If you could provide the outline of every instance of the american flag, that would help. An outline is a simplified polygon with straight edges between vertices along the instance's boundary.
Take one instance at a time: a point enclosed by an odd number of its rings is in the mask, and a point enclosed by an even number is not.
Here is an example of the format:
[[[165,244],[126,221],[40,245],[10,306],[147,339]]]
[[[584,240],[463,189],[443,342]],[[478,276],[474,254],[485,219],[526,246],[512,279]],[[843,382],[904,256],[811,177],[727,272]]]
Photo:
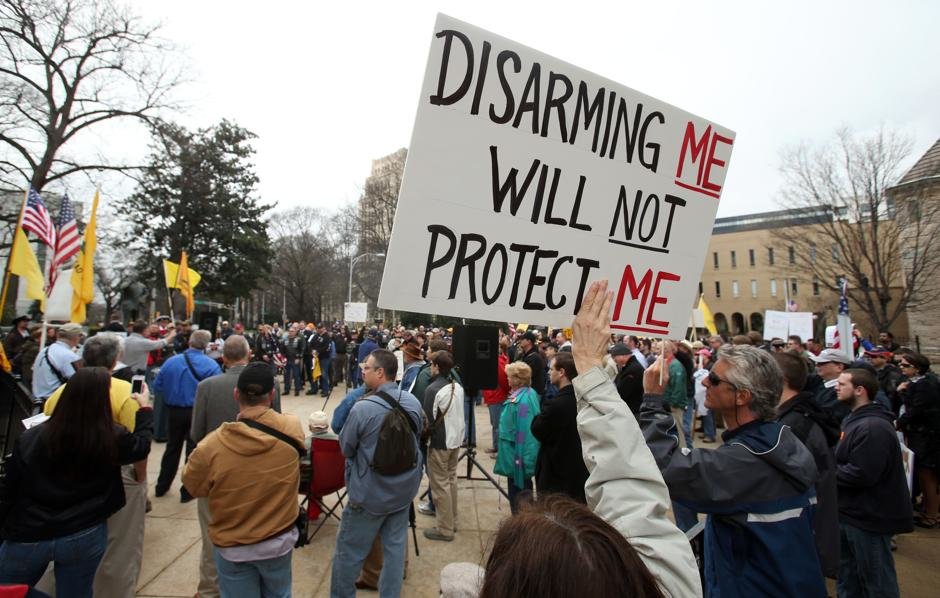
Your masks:
[[[55,251],[52,259],[49,276],[49,281],[47,294],[50,293],[56,281],[58,271],[79,251],[81,244],[75,213],[71,203],[66,194],[62,201],[59,216]]]
[[[840,298],[838,310],[838,314],[849,316],[849,310],[847,296],[847,282],[845,278],[840,279]]]
[[[27,203],[23,215],[22,225],[24,230],[32,232],[37,235],[39,239],[49,247],[54,249],[56,245],[56,234],[55,227],[49,214],[39,194],[34,188],[30,187],[27,196]]]

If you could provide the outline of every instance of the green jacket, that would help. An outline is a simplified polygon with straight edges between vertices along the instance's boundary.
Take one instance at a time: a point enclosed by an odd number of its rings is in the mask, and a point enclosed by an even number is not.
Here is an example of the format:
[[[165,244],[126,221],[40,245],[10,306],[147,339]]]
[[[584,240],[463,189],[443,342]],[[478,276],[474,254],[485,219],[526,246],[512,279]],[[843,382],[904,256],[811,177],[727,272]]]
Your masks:
[[[514,393],[504,402],[499,423],[499,436],[497,460],[494,469],[494,473],[511,478],[517,487],[523,487],[525,480],[533,477],[540,444],[531,431],[532,420],[540,413],[540,403],[537,393],[530,387],[525,387]],[[521,443],[516,441],[521,435],[523,439]]]
[[[663,398],[667,400],[671,407],[685,409],[688,403],[686,372],[680,361],[674,358],[670,362],[668,367],[669,377],[667,386],[663,394]]]

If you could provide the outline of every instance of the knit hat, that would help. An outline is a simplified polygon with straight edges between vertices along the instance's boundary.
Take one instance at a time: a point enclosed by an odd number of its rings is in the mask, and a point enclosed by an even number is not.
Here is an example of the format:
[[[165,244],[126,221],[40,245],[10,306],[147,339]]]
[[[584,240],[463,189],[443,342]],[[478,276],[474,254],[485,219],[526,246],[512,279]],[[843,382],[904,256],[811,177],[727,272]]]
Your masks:
[[[329,426],[327,414],[323,411],[314,411],[309,415],[308,422],[308,426],[311,431],[324,430]]]

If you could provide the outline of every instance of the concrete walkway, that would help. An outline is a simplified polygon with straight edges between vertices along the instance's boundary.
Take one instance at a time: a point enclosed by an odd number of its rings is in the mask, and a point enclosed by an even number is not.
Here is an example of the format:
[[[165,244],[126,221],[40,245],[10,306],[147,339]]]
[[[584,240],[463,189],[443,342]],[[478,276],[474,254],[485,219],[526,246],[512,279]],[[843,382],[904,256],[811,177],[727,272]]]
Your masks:
[[[164,446],[155,442],[149,461],[150,495],[154,509],[147,516],[143,565],[138,587],[138,596],[155,597],[194,596],[198,582],[198,567],[201,544],[195,501],[185,504],[179,502],[179,479],[164,497],[154,498],[153,491]],[[415,556],[415,548],[409,529],[409,565],[402,593],[406,598],[439,596],[438,584],[440,569],[449,562],[466,561],[484,564],[488,545],[501,520],[510,514],[507,500],[487,481],[471,481],[459,479],[458,533],[453,542],[436,542],[425,539],[421,531],[434,526],[434,518],[417,514],[419,556]],[[940,530],[918,530],[913,533],[897,537],[898,549],[895,556],[902,597],[936,597],[940,583]],[[328,521],[307,547],[293,551],[293,595],[299,597],[325,597],[329,595],[331,561],[338,527],[334,521]],[[324,406],[321,397],[289,396],[282,399],[284,411],[297,415],[305,426],[309,413]],[[481,450],[489,446],[491,436],[487,409],[483,406],[475,408],[480,463],[491,472],[494,461]],[[339,403],[346,387],[335,389],[325,410],[330,414]],[[465,460],[460,462],[459,475],[466,474]],[[374,592],[361,592],[362,595],[378,595]]]

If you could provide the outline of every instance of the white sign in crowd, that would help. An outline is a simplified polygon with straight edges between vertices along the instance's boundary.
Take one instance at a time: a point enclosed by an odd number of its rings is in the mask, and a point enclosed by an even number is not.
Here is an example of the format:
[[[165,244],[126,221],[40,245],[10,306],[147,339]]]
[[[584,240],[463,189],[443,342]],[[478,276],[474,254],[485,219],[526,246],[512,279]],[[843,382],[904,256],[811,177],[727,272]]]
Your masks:
[[[695,300],[706,250],[727,170],[735,134],[725,128],[646,95],[522,45],[444,15],[438,15],[400,193],[378,304],[384,308],[555,326],[569,326],[590,281],[606,277],[615,293],[612,330],[650,336],[684,337]]]

